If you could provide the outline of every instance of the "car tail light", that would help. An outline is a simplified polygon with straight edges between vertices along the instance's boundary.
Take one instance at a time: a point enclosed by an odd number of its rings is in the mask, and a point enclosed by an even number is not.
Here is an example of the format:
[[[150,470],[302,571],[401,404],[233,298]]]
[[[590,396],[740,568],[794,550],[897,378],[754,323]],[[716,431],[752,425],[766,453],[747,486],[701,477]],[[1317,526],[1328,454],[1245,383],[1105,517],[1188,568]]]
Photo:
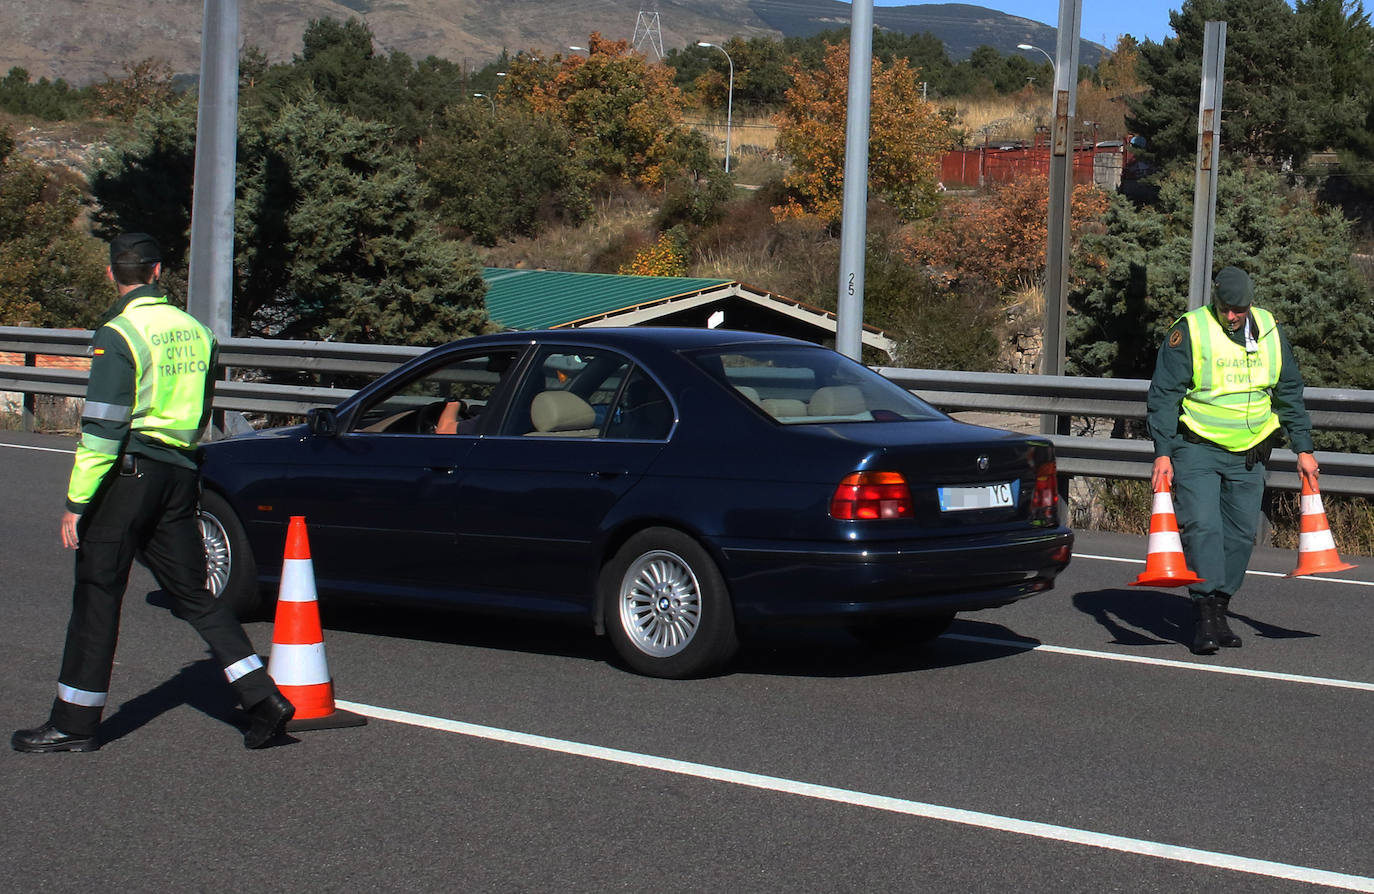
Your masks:
[[[1053,460],[1041,464],[1037,467],[1035,484],[1031,499],[1030,514],[1032,521],[1056,524],[1058,520],[1058,506],[1059,496],[1057,486],[1057,466]]]
[[[911,494],[905,478],[898,472],[856,472],[845,476],[836,488],[831,500],[830,515],[835,518],[848,520],[870,519],[909,518],[913,516]]]

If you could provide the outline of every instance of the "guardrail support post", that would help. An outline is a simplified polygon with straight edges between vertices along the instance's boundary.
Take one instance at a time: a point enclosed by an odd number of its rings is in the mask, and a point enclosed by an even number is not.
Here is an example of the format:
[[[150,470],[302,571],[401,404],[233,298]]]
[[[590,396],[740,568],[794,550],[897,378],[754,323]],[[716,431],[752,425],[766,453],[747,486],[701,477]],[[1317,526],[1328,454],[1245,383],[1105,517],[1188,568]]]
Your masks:
[[[26,432],[33,432],[35,428],[36,408],[36,394],[32,392],[24,392],[23,397],[21,415],[21,429]],[[36,367],[36,355],[32,353],[25,353],[25,367]]]
[[[1055,59],[1054,119],[1050,136],[1049,179],[1044,324],[1041,371],[1044,375],[1058,376],[1063,374],[1066,341],[1064,327],[1067,300],[1070,244],[1071,205],[1074,160],[1073,127],[1076,104],[1081,12],[1082,0],[1060,0]],[[1068,434],[1068,417],[1044,415],[1041,421],[1041,433]]]

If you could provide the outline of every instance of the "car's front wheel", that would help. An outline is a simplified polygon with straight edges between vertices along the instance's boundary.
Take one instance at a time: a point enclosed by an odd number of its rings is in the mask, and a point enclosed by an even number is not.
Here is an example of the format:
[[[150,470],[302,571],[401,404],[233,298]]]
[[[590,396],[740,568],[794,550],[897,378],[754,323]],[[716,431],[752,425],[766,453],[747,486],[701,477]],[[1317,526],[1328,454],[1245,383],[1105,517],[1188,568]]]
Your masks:
[[[727,663],[738,649],[732,604],[723,578],[713,559],[699,543],[685,533],[669,528],[650,528],[633,535],[603,568],[601,582],[605,628],[621,658],[631,669],[649,676],[680,679],[712,673]]]
[[[240,619],[253,619],[261,612],[263,605],[257,578],[257,569],[243,526],[226,500],[217,493],[207,490],[201,496],[198,520],[207,560],[207,587],[216,598],[229,605]]]

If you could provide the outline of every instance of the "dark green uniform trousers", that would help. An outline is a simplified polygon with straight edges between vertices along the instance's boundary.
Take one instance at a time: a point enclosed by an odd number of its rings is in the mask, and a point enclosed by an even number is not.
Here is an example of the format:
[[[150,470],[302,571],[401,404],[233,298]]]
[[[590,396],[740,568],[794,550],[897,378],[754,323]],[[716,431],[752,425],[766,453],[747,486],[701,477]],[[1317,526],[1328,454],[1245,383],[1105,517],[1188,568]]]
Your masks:
[[[122,601],[136,551],[142,550],[145,561],[172,600],[174,613],[189,622],[205,641],[246,709],[277,691],[233,612],[206,589],[205,555],[197,521],[198,475],[194,470],[138,457],[138,473],[125,475],[113,469],[78,524],[81,545],[77,550],[73,607],[59,679],[59,695],[53,705],[49,721],[65,734],[89,736],[96,733],[104,708],[114,660]]]
[[[1191,570],[1205,580],[1188,588],[1194,598],[1218,595],[1233,596],[1242,585],[1255,540],[1264,490],[1265,468],[1259,461],[1247,470],[1245,454],[1228,452],[1212,445],[1188,442],[1176,449],[1173,455],[1175,508],[1179,523],[1185,557]]]

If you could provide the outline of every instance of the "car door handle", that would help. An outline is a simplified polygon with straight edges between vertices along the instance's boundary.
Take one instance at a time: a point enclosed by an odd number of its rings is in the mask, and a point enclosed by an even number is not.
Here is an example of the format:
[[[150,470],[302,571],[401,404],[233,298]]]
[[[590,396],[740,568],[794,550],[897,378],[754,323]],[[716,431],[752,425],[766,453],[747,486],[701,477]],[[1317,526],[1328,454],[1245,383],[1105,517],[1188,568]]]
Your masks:
[[[618,468],[616,469],[610,469],[596,470],[591,473],[591,477],[598,479],[612,479],[630,474],[628,468]]]
[[[452,475],[456,470],[457,466],[442,466],[433,465],[425,467],[427,471],[435,474],[446,475]]]

